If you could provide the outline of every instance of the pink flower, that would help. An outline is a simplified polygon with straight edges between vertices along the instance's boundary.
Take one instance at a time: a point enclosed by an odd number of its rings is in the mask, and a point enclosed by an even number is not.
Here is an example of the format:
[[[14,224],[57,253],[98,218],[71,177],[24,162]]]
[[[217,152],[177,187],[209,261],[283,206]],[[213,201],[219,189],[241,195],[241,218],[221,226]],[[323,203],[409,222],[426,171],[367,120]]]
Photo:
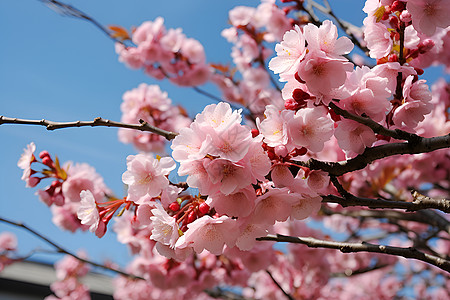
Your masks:
[[[403,89],[404,103],[394,111],[393,119],[394,123],[398,126],[406,125],[410,129],[415,128],[418,124],[420,122],[424,120],[424,116],[430,113],[433,109],[433,105],[431,102],[432,96],[428,86],[425,80],[419,80],[413,83],[414,76],[409,76],[405,81]]]
[[[295,113],[294,117],[287,123],[288,130],[290,138],[295,146],[299,148],[304,147],[314,152],[318,152],[322,150],[325,142],[329,140],[333,134],[334,129],[333,122],[329,116],[326,108],[322,106],[312,108],[307,108],[301,109]]]
[[[256,238],[258,237],[262,237],[267,235],[267,228],[271,226],[265,223],[255,223],[250,221],[251,217],[243,219],[239,219],[238,224],[239,222],[239,234],[236,241],[236,245],[240,250],[247,251],[251,250],[255,245],[257,243]]]
[[[254,14],[256,9],[252,7],[242,6],[237,6],[230,10],[229,13],[229,19],[232,25],[236,27],[241,26],[246,26],[251,20]]]
[[[9,232],[3,232],[1,233],[0,234],[0,253],[4,252],[5,251],[12,251],[16,250],[17,246],[17,239],[15,235]]]
[[[152,209],[151,211],[153,215],[149,218],[152,220],[153,229],[150,238],[154,240],[174,248],[175,244],[179,237],[179,230],[178,225],[175,218],[168,215],[160,203],[156,203],[156,208]]]
[[[338,58],[346,54],[350,53],[353,48],[353,44],[348,37],[341,37],[338,39],[337,27],[329,20],[325,20],[320,27],[314,26],[316,25],[310,23],[306,25],[303,29],[304,35],[307,42],[309,51],[322,51],[328,56]]]
[[[408,11],[411,15],[413,27],[419,32],[423,33],[428,36],[434,35],[437,27],[445,28],[450,25],[450,6],[448,2],[444,0],[408,0],[406,7]]]
[[[19,168],[23,169],[23,174],[21,178],[23,180],[26,182],[26,187],[32,187],[36,186],[39,181],[39,179],[35,177],[31,177],[33,171],[31,169],[31,163],[32,163],[37,160],[36,159],[34,155],[34,153],[36,149],[34,142],[30,142],[32,143],[28,144],[20,158],[17,164]]]
[[[334,134],[337,140],[340,147],[348,153],[353,153],[360,154],[364,151],[366,147],[370,147],[376,140],[375,133],[368,127],[357,122],[350,120],[345,119],[338,122],[338,126],[336,129]]]
[[[217,158],[208,163],[205,167],[208,174],[211,182],[218,185],[219,189],[223,194],[228,195],[248,186],[252,183],[251,175],[249,169],[239,164],[237,164],[225,159]]]
[[[97,204],[92,193],[88,190],[83,190],[80,194],[81,200],[80,205],[77,210],[77,214],[78,218],[81,222],[81,224],[90,226],[89,229],[91,232],[95,232],[99,226],[100,219],[99,214],[97,207]]]
[[[328,57],[321,51],[310,51],[305,58],[300,64],[298,71],[298,75],[305,83],[308,88],[309,92],[319,97],[330,95],[333,89],[337,89],[345,83],[347,76],[347,72],[351,72],[353,69],[353,65],[344,59],[340,58],[332,58]]]
[[[225,243],[229,248],[234,246],[238,233],[236,221],[226,216],[222,216],[218,218],[212,218],[206,215],[187,225],[188,229],[184,234],[183,239],[178,240],[176,247],[184,248],[183,245],[193,247],[196,253],[200,253],[205,249],[213,254],[218,255],[222,254]]]
[[[233,123],[224,130],[219,132],[215,131],[209,131],[209,138],[205,140],[206,145],[205,149],[206,153],[215,156],[219,156],[225,159],[227,159],[233,162],[237,162],[243,158],[247,154],[252,138],[249,128],[243,126],[238,123]]]
[[[349,75],[345,87],[349,91],[351,96],[340,101],[339,105],[344,107],[347,110],[353,113],[361,115],[364,114],[376,121],[380,121],[384,119],[387,112],[391,107],[391,103],[387,100],[391,96],[393,91],[389,90],[388,86],[390,85],[388,78],[384,78],[379,76],[369,68],[364,65],[362,68],[358,67]]]
[[[70,162],[66,162],[64,166],[68,174],[68,178],[62,184],[62,192],[64,196],[65,200],[73,202],[80,202],[80,195],[81,191],[85,190],[89,190],[92,194],[97,202],[103,202],[103,199],[106,193],[108,193],[108,189],[104,183],[102,177],[97,173],[93,167],[85,163],[79,164],[78,163],[74,164]]]
[[[167,157],[156,159],[149,155],[139,154],[135,156],[131,155],[127,157],[127,171],[123,173],[122,180],[123,182],[128,185],[128,200],[133,201],[138,204],[142,204],[154,197],[159,196],[164,189],[168,186],[169,182],[166,176],[176,167],[175,163],[172,158]]]
[[[225,195],[219,192],[209,196],[207,200],[207,204],[214,208],[221,215],[225,214],[229,216],[240,217],[245,217],[249,215],[252,211],[254,207],[254,203],[256,199],[254,188],[250,186],[228,195]]]
[[[242,110],[233,111],[228,103],[224,102],[221,102],[217,104],[212,104],[205,107],[202,113],[196,115],[195,121],[199,126],[201,128],[206,127],[210,127],[219,132],[226,130],[233,124],[238,124],[242,121],[241,112]]]
[[[273,105],[267,105],[264,114],[266,118],[262,121],[260,123],[258,118],[257,122],[258,128],[264,137],[264,141],[268,146],[273,147],[280,145],[286,145],[288,142],[288,132],[286,126],[288,118],[292,118],[293,111],[282,111],[282,112]]]
[[[272,189],[268,191],[268,192],[261,196],[257,197],[256,202],[254,213],[252,216],[252,222],[260,224],[264,224],[273,225],[275,221],[284,222],[290,216],[292,207],[298,199],[299,195],[297,194],[289,194],[289,188],[282,188],[280,189]]]
[[[305,38],[300,28],[296,24],[295,30],[291,30],[285,33],[283,37],[283,41],[275,46],[275,49],[278,55],[269,62],[269,67],[275,74],[280,73],[280,75],[285,73],[288,74],[294,74],[297,72],[300,62],[306,54]]]
[[[302,220],[307,218],[314,213],[318,212],[321,206],[322,197],[318,196],[314,197],[307,197],[298,199],[297,202],[292,205],[292,209],[290,217],[297,220]]]
[[[364,31],[364,39],[366,42],[369,49],[369,53],[371,58],[379,59],[389,55],[393,47],[393,42],[390,36],[390,34],[387,28],[384,24],[380,22],[376,23],[375,17],[367,17],[364,21],[365,28]]]

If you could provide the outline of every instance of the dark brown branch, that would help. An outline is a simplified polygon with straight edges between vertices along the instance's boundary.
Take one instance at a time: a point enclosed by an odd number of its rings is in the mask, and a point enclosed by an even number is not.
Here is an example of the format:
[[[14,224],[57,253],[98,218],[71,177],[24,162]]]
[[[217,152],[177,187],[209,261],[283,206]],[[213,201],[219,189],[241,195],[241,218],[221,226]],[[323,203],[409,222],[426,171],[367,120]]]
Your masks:
[[[277,234],[278,235],[269,235],[265,237],[256,238],[259,241],[272,241],[304,244],[309,247],[316,248],[322,248],[337,249],[344,253],[363,252],[379,253],[397,256],[419,260],[433,265],[450,273],[450,261],[436,256],[421,252],[414,248],[405,248],[373,244],[364,242],[358,243],[341,242],[333,241],[321,240],[310,237],[296,237]]]
[[[447,135],[429,138],[418,137],[417,142],[393,143],[366,148],[363,153],[353,158],[346,161],[336,162],[329,162],[319,161],[313,158],[312,158],[305,162],[297,162],[298,165],[307,167],[312,170],[322,170],[333,176],[340,176],[349,172],[365,168],[366,166],[376,160],[396,155],[411,154],[425,153],[441,149],[450,147],[450,134]]]
[[[270,271],[266,270],[266,272],[270,277],[271,279],[274,283],[289,300],[295,300],[290,294],[285,291],[282,287],[276,280],[273,276]]]
[[[327,195],[321,197],[323,198],[322,202],[327,203],[335,203],[339,204],[344,207],[355,206],[364,206],[373,209],[382,209],[386,208],[397,209],[404,209],[407,211],[417,211],[425,209],[440,209],[444,212],[449,213],[450,210],[446,209],[442,209],[439,205],[433,202],[408,202],[387,200],[379,198],[375,199],[371,198],[358,197],[354,196],[349,198],[340,197],[335,195]]]
[[[450,222],[440,215],[433,211],[425,210],[412,213],[390,210],[366,210],[344,211],[334,211],[326,208],[322,208],[322,212],[326,215],[339,214],[344,216],[353,217],[375,218],[380,219],[400,220],[416,222],[433,226],[438,228],[450,234]],[[371,200],[377,200],[376,198]]]
[[[36,125],[45,126],[47,130],[53,130],[65,128],[76,127],[87,127],[85,126],[96,127],[100,126],[103,127],[114,127],[132,129],[149,132],[160,135],[164,137],[168,140],[174,139],[177,133],[172,132],[164,130],[148,124],[148,123],[140,119],[140,124],[128,124],[109,120],[98,117],[91,121],[58,122],[51,121],[43,119],[41,120],[29,120],[25,119],[11,118],[0,116],[0,125],[5,124],[13,124]]]
[[[401,140],[407,140],[413,142],[421,138],[417,135],[399,129],[393,130],[388,129],[376,122],[369,118],[353,114],[339,107],[334,103],[330,101],[329,107],[332,108],[335,113],[347,119],[349,119],[365,125],[370,128],[376,133],[386,136]]]
[[[112,271],[116,273],[130,278],[137,279],[145,280],[144,278],[127,273],[116,268],[104,265],[82,258],[71,252],[65,249],[51,240],[33,229],[22,223],[19,223],[14,221],[8,220],[0,216],[0,221],[14,226],[19,227],[29,232],[40,239],[44,241],[56,249],[58,253],[62,253],[71,256],[80,261],[91,265],[97,267],[107,270]]]

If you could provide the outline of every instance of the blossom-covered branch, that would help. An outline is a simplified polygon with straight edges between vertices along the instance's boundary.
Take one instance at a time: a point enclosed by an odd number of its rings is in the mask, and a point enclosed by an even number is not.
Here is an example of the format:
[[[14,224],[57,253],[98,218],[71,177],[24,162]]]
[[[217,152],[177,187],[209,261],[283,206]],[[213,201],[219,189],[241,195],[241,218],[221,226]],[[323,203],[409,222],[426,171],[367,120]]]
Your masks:
[[[151,125],[141,119],[140,122],[142,124],[128,124],[109,120],[98,117],[91,121],[84,121],[62,122],[56,122],[43,119],[41,120],[29,120],[25,119],[11,118],[0,116],[0,125],[5,124],[14,124],[37,125],[44,126],[48,130],[53,130],[65,128],[78,127],[87,127],[85,126],[95,127],[99,126],[104,127],[113,127],[133,129],[137,130],[150,132],[164,137],[168,140],[174,139],[177,134],[173,132],[167,131]]]
[[[316,248],[322,248],[337,249],[344,253],[361,252],[383,253],[384,254],[392,255],[415,259],[426,262],[450,273],[450,261],[442,258],[419,251],[413,247],[405,248],[381,245],[373,244],[364,242],[358,243],[341,242],[333,241],[321,240],[310,237],[296,237],[277,234],[278,235],[268,235],[264,237],[256,238],[260,241],[272,241],[304,244],[309,247]]]
[[[22,223],[17,222],[0,217],[0,221],[14,226],[22,228],[42,240],[56,249],[60,253],[69,255],[80,261],[91,265],[97,267],[107,270],[112,271],[118,274],[134,279],[142,279],[144,278],[127,273],[116,268],[111,266],[108,266],[91,261],[83,258],[67,250],[51,240],[35,230],[26,225]]]
[[[449,148],[450,146],[450,134],[447,135],[429,138],[419,137],[416,143],[407,142],[403,143],[394,143],[366,148],[363,153],[349,160],[338,162],[326,162],[317,160],[313,158],[310,159],[306,162],[298,162],[298,165],[310,168],[312,170],[322,170],[329,173],[330,175],[339,176],[354,171],[362,169],[372,162],[379,159],[395,155],[411,154],[426,153],[440,149]]]

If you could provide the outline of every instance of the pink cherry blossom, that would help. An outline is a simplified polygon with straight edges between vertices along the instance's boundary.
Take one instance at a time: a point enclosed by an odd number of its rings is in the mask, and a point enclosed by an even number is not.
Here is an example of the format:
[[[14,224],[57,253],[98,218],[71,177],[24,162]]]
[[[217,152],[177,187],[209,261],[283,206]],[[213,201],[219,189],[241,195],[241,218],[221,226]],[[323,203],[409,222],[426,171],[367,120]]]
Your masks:
[[[371,58],[379,59],[384,57],[388,55],[392,50],[393,46],[393,42],[391,38],[390,39],[390,34],[385,24],[378,22],[377,24],[374,17],[369,17],[364,20],[365,29],[364,30],[364,39],[366,42],[369,49],[369,53]]]
[[[332,58],[328,57],[321,51],[316,51],[308,52],[305,58],[300,64],[298,71],[298,75],[305,83],[308,88],[309,92],[319,97],[329,96],[333,90],[338,88],[344,84],[347,77],[347,72],[351,72],[353,69],[353,65],[344,59],[338,58]]]
[[[295,30],[291,30],[285,33],[283,37],[283,41],[275,46],[275,49],[278,55],[272,59],[269,63],[269,67],[275,74],[280,73],[294,74],[297,72],[300,62],[306,54],[305,38],[301,30],[298,26],[295,26]]]
[[[81,224],[90,226],[89,229],[91,232],[95,232],[99,226],[100,219],[99,214],[97,207],[97,203],[95,201],[93,194],[88,190],[83,190],[80,194],[81,202],[80,200],[80,205],[77,210],[77,215],[81,222]]]
[[[256,198],[255,192],[253,188],[250,186],[228,195],[225,195],[220,192],[214,194],[209,196],[207,200],[207,204],[214,208],[220,215],[225,214],[229,216],[240,217],[246,217],[252,212]]]
[[[12,251],[16,250],[17,246],[17,239],[15,235],[9,232],[3,232],[1,233],[0,234],[0,253],[4,252],[5,251]]]
[[[201,253],[203,250],[207,250],[213,254],[218,255],[222,253],[224,245],[226,244],[230,247],[233,247],[237,237],[237,227],[236,220],[230,218],[226,216],[222,216],[218,218],[212,218],[209,216],[204,216],[187,225],[188,229],[184,235],[184,241],[180,239],[177,243],[176,247],[184,245],[192,247],[197,253]],[[181,240],[183,244],[180,243]]]
[[[32,187],[36,186],[38,182],[39,182],[37,178],[33,177],[31,177],[33,171],[31,169],[31,163],[32,163],[37,160],[36,159],[34,155],[34,153],[36,149],[34,142],[30,142],[32,143],[28,144],[21,156],[17,164],[19,168],[23,169],[23,173],[21,179],[25,181],[26,183],[26,187]]]
[[[371,129],[364,125],[354,121],[346,119],[339,122],[334,134],[339,144],[339,146],[349,154],[353,153],[360,154],[363,152],[366,147],[370,147],[376,140],[375,133]]]
[[[229,13],[229,19],[232,25],[236,27],[239,26],[246,26],[251,20],[254,14],[256,9],[251,7],[243,6],[237,6],[230,10]]]
[[[223,194],[228,195],[246,187],[251,184],[252,180],[249,170],[242,165],[234,163],[228,160],[219,158],[211,161],[205,166],[211,182],[219,185],[219,189]]]
[[[309,51],[323,51],[327,56],[339,58],[341,56],[350,53],[353,48],[353,44],[348,37],[341,37],[338,39],[337,27],[329,20],[325,20],[320,27],[314,26],[316,25],[310,23],[306,25],[303,29],[304,35],[307,42]]]
[[[158,159],[156,159],[149,155],[143,154],[134,155],[127,156],[127,171],[123,174],[122,179],[123,182],[128,185],[128,200],[138,203],[144,203],[150,200],[150,198],[155,197],[161,194],[162,190],[168,186],[169,182],[166,176],[176,167],[175,163],[171,157],[165,157]]]
[[[314,152],[318,152],[322,150],[325,142],[329,140],[333,134],[334,129],[333,122],[329,116],[326,108],[322,106],[314,108],[307,108],[301,109],[295,113],[294,117],[287,123],[288,131],[293,144],[299,148],[304,147]]]
[[[267,192],[263,195],[257,197],[256,201],[255,210],[252,216],[252,221],[255,223],[273,225],[277,221],[283,222],[287,220],[291,213],[292,204],[293,206],[300,195],[294,194],[290,194],[288,188],[282,188],[280,189],[272,189]]]
[[[437,27],[445,28],[450,25],[450,7],[446,1],[440,0],[408,0],[406,7],[408,11],[411,15],[413,25],[416,30],[423,33],[428,36],[434,35]]]
[[[175,218],[169,216],[160,203],[156,203],[156,208],[152,209],[153,216],[149,217],[152,221],[153,228],[152,231],[152,235],[149,237],[154,240],[162,243],[168,245],[173,248],[176,242],[179,237],[179,229]]]
[[[224,102],[221,102],[217,104],[212,104],[207,106],[203,109],[202,113],[196,115],[195,121],[198,123],[200,128],[205,127],[210,127],[219,132],[226,130],[233,124],[238,124],[242,121],[241,112],[242,110],[233,111],[228,103]]]
[[[291,111],[286,111],[280,112],[276,107],[272,105],[268,105],[264,113],[266,117],[263,121],[257,123],[259,129],[261,133],[264,137],[264,142],[269,146],[274,147],[280,145],[286,145],[288,142],[288,132],[286,127],[286,123],[289,118],[294,113]]]
[[[424,116],[430,113],[433,107],[433,103],[430,103],[432,96],[428,86],[425,80],[419,80],[413,83],[413,76],[409,76],[405,81],[403,89],[404,103],[395,110],[393,118],[395,124],[399,126],[405,124],[408,128],[412,129],[416,127],[418,123],[424,120]]]
[[[109,191],[105,184],[104,185],[103,179],[96,171],[93,167],[85,163],[80,164],[78,163],[66,162],[63,168],[67,169],[68,178],[63,182],[62,187],[62,192],[66,201],[77,202],[81,201],[80,195],[81,191],[85,190],[89,190],[92,194],[97,202],[103,202],[104,197]]]
[[[247,154],[252,138],[251,133],[249,129],[237,123],[232,123],[226,130],[217,132],[213,131],[210,132],[209,137],[206,141],[206,146],[205,151],[209,154],[215,156],[219,156],[230,161],[237,162],[243,158]]]
[[[269,224],[263,222],[261,223],[252,222],[249,218],[241,219],[238,220],[239,226],[239,235],[236,241],[236,245],[240,250],[244,251],[248,251],[252,249],[257,243],[256,238],[261,237],[267,235],[268,229],[270,227]]]

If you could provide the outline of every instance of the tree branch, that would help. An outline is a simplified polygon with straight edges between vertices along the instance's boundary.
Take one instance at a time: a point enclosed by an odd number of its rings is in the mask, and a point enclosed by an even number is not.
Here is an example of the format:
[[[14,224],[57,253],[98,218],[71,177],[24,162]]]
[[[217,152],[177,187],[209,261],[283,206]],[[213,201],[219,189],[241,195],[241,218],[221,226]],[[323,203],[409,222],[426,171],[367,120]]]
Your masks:
[[[56,122],[43,119],[41,120],[29,120],[25,119],[11,118],[0,116],[0,125],[7,124],[14,124],[37,125],[44,126],[48,130],[52,131],[58,129],[74,127],[87,127],[85,126],[96,127],[100,126],[103,127],[114,127],[132,129],[149,132],[165,137],[167,140],[171,140],[175,138],[178,134],[173,132],[167,131],[148,124],[148,123],[140,119],[140,124],[129,124],[118,122],[113,121],[99,117],[96,118],[92,121],[85,121],[63,122]]]
[[[80,261],[91,265],[97,267],[107,270],[112,271],[121,275],[134,279],[138,279],[145,280],[144,278],[130,274],[115,268],[104,265],[82,258],[71,252],[65,249],[48,238],[31,228],[24,224],[13,221],[0,217],[0,221],[14,226],[22,228],[42,240],[56,249],[58,253],[61,253],[69,255]]]
[[[353,217],[359,217],[370,218],[398,220],[411,221],[429,225],[436,227],[450,234],[450,222],[445,219],[445,218],[434,212],[429,210],[419,211],[415,213],[407,213],[399,211],[391,210],[367,210],[345,211],[340,211],[336,212],[330,209],[322,209],[322,212],[326,215],[339,214],[344,216]],[[371,200],[377,200],[376,198]]]
[[[259,241],[272,241],[304,244],[309,247],[316,248],[322,248],[337,249],[344,253],[363,252],[379,253],[415,259],[431,264],[450,273],[450,261],[436,256],[421,252],[414,248],[405,248],[373,244],[364,242],[358,243],[341,242],[321,240],[310,237],[296,237],[277,234],[278,235],[269,235],[265,237],[255,238]]]
[[[329,162],[319,161],[313,158],[312,158],[305,162],[296,162],[296,164],[306,167],[312,170],[322,170],[334,176],[340,176],[349,172],[362,169],[374,161],[380,159],[395,155],[426,153],[437,150],[450,147],[450,134],[447,135],[429,138],[418,137],[417,142],[393,143],[385,144],[373,147],[366,148],[363,153],[353,158],[346,161],[336,162]]]
[[[84,20],[89,22],[100,30],[111,39],[116,42],[125,45],[123,41],[117,39],[113,36],[111,31],[104,27],[98,22],[94,19],[85,13],[74,7],[68,4],[63,3],[59,1],[53,0],[38,0],[46,4],[50,8],[60,14],[64,16],[72,17]]]
[[[386,136],[401,140],[407,140],[413,142],[421,138],[418,135],[404,131],[399,129],[391,130],[383,126],[369,118],[353,114],[339,107],[334,103],[330,101],[329,107],[332,108],[335,113],[347,119],[349,119],[365,125],[370,128],[376,133]]]

